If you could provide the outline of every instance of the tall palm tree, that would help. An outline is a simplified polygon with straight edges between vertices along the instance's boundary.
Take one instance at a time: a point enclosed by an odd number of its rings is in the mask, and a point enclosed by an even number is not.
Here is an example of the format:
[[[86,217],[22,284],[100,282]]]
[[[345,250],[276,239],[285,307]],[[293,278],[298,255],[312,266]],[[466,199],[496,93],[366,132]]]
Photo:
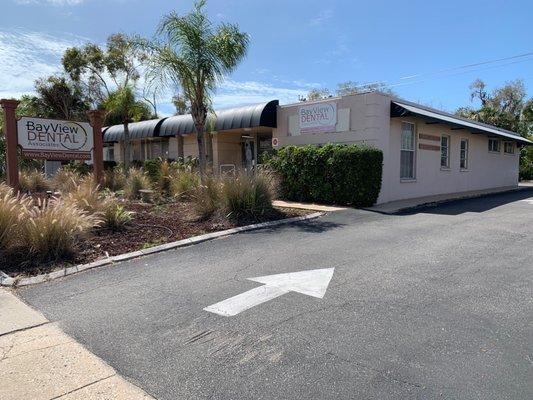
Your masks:
[[[206,169],[206,139],[208,152],[211,144],[210,134],[206,134],[206,126],[208,113],[211,109],[211,97],[217,86],[224,78],[228,74],[234,71],[241,60],[246,56],[249,40],[248,35],[240,31],[237,25],[224,23],[214,27],[204,10],[206,0],[200,0],[195,3],[193,10],[188,14],[181,16],[173,12],[163,17],[158,28],[158,34],[163,40],[147,41],[138,41],[146,52],[146,56],[143,60],[147,68],[147,74],[148,82],[154,82],[170,88],[180,87],[189,104],[197,136],[200,172],[204,176]],[[211,153],[209,162],[213,162]]]
[[[134,91],[131,86],[123,86],[110,93],[106,100],[104,101],[103,106],[107,113],[107,117],[119,121],[124,125],[124,165],[126,173],[128,173],[131,159],[131,149],[129,129],[129,124],[131,121],[141,119],[147,112],[147,106],[142,102],[136,99]]]

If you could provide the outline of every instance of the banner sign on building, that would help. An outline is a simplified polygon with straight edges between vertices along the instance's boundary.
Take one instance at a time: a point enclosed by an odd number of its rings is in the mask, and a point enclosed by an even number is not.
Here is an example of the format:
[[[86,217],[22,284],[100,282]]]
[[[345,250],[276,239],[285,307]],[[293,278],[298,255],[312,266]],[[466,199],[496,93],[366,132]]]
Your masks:
[[[23,117],[17,122],[18,144],[21,148],[23,157],[37,159],[64,160],[90,160],[93,147],[93,132],[90,123],[27,117]]]
[[[334,101],[329,103],[318,103],[306,105],[299,107],[299,121],[300,133],[335,132],[335,128],[337,123],[337,105]]]

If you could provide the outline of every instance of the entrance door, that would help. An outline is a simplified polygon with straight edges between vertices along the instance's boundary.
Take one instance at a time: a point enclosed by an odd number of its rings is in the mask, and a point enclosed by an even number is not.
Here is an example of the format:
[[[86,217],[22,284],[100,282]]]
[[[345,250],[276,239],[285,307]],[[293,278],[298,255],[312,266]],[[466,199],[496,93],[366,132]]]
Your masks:
[[[246,138],[242,143],[242,158],[243,166],[246,170],[251,171],[255,165],[255,158],[254,139],[250,139]]]

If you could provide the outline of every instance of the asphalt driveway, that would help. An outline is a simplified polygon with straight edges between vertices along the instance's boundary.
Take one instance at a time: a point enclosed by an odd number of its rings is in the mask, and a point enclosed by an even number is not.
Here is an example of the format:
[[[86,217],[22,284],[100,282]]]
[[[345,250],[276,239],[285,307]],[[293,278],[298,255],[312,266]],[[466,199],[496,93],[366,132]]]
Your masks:
[[[460,201],[392,216],[357,210],[338,211],[314,221],[241,234],[98,269],[21,290],[17,293],[121,373],[158,399],[533,399],[532,381],[533,190]],[[335,271],[323,299],[291,291],[228,318],[207,311],[203,308],[262,285],[245,278],[332,267]]]

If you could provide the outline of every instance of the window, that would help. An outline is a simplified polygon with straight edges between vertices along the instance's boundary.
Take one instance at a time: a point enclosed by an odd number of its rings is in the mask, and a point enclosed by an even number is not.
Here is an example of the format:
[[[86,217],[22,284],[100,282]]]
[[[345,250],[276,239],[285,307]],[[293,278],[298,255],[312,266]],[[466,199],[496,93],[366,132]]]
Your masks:
[[[467,170],[468,168],[468,159],[469,147],[469,143],[468,139],[461,139],[460,148],[460,169],[463,170]]]
[[[515,147],[513,142],[505,142],[504,145],[504,152],[508,154],[514,154],[515,152]]]
[[[401,143],[401,156],[400,175],[401,179],[415,179],[415,127],[413,123],[402,122]]]
[[[446,135],[442,135],[441,138],[441,168],[446,168],[446,169],[450,167],[450,155],[449,151],[450,141],[450,136]]]
[[[500,140],[496,139],[493,139],[489,138],[488,143],[488,151],[491,152],[500,152]]]

